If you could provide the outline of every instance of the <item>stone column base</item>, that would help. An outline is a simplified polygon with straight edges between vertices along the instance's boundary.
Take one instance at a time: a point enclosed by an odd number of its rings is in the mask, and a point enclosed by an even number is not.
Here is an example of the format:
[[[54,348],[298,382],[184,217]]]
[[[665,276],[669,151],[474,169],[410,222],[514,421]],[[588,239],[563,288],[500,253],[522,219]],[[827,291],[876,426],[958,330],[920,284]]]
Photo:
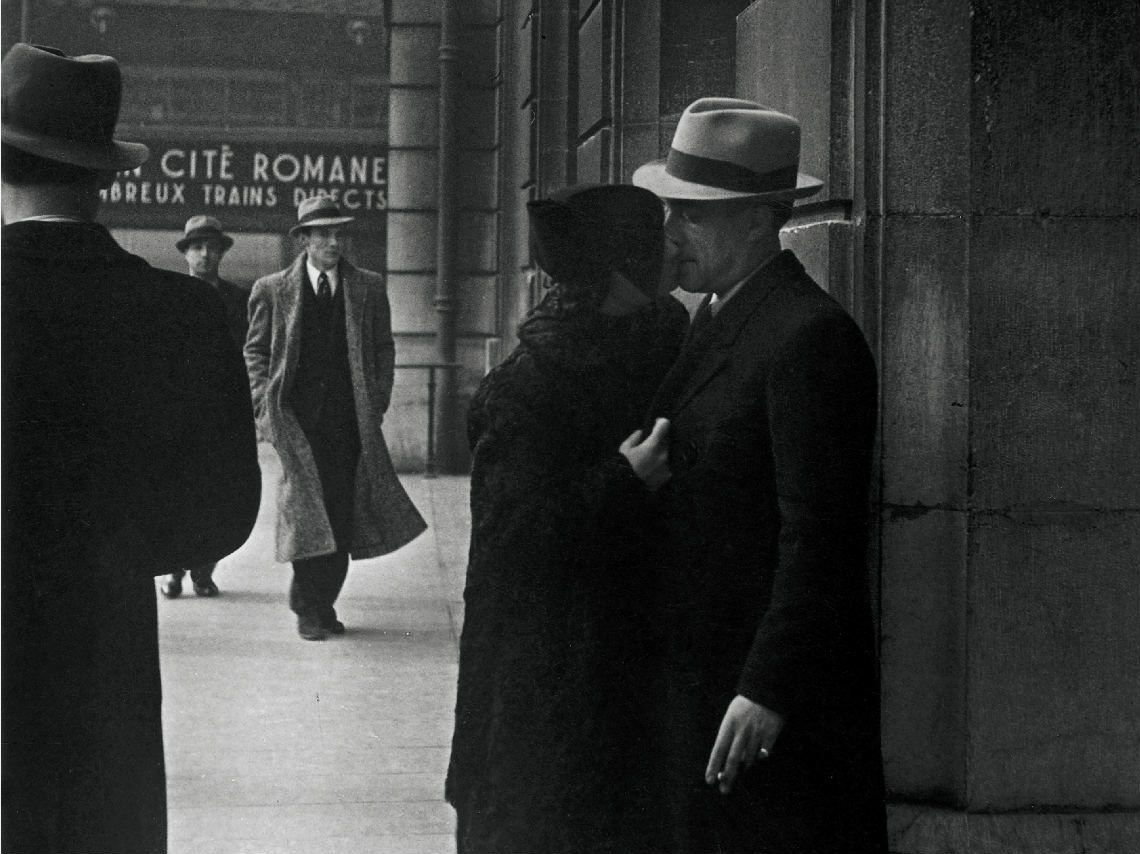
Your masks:
[[[970,813],[918,805],[892,804],[887,806],[890,848],[892,854],[1134,854],[1140,851],[1140,812],[1080,813]]]

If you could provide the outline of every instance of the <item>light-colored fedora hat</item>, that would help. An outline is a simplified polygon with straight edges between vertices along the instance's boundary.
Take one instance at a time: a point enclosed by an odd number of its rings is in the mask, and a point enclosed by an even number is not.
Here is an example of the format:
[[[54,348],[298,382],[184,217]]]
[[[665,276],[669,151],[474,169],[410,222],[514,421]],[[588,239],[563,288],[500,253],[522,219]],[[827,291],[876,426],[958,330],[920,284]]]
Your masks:
[[[337,204],[330,197],[318,195],[304,200],[298,207],[298,222],[289,231],[289,235],[295,235],[301,230],[311,227],[339,225],[354,221],[355,217],[342,215]]]
[[[632,183],[650,190],[664,199],[709,200],[750,197],[793,199],[814,194],[822,188],[823,181],[798,171],[801,133],[799,122],[794,118],[751,101],[732,98],[702,98],[692,103],[681,115],[667,158],[642,165],[633,174]]]
[[[235,241],[224,232],[219,220],[213,217],[204,215],[196,215],[188,219],[185,225],[184,235],[176,244],[177,249],[180,253],[184,253],[191,242],[196,240],[215,239],[219,241],[223,252],[229,250]]]
[[[67,56],[57,49],[17,43],[5,55],[0,72],[2,95],[2,138],[4,143],[46,159],[89,169],[122,171],[136,168],[149,157],[149,149],[145,144],[115,140],[113,135],[121,104],[121,75],[118,63],[113,57],[99,55]]]

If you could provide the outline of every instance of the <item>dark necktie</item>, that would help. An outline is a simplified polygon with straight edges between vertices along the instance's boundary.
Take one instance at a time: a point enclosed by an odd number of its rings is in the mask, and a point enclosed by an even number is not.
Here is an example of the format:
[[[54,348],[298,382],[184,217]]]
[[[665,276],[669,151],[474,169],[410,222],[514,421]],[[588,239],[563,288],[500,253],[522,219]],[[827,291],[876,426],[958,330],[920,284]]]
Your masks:
[[[690,325],[685,343],[687,345],[696,340],[699,336],[703,334],[714,318],[709,303],[705,302],[699,308]]]
[[[318,287],[317,294],[319,301],[323,304],[328,304],[331,300],[332,294],[329,280],[325,272],[321,271],[318,280]]]

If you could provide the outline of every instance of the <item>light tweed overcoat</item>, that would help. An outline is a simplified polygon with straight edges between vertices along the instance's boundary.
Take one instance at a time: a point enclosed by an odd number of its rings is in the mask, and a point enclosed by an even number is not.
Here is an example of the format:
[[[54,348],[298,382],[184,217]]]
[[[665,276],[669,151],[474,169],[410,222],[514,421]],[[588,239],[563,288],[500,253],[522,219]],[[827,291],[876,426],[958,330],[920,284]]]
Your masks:
[[[289,403],[300,352],[303,286],[307,286],[303,251],[288,268],[257,280],[249,297],[249,330],[244,349],[255,415],[263,435],[272,442],[281,460],[282,472],[277,495],[276,560],[284,562],[331,553],[337,549],[323,500],[319,476],[309,443]],[[351,556],[355,561],[389,553],[412,541],[427,525],[399,483],[380,427],[390,399],[394,376],[394,345],[390,327],[390,309],[383,275],[356,268],[342,259],[338,269],[340,286],[344,288],[347,346],[361,446],[356,476]]]

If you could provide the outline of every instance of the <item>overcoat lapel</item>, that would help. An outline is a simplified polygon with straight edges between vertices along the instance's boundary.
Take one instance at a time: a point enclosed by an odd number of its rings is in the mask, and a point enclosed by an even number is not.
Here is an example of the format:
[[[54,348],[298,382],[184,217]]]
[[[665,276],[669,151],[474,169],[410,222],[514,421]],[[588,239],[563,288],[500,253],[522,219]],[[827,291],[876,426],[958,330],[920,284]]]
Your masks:
[[[346,333],[350,364],[355,388],[360,389],[364,387],[363,367],[359,355],[370,351],[365,347],[369,343],[363,340],[367,325],[365,321],[368,309],[367,300],[368,296],[366,288],[362,288],[357,278],[355,268],[342,260],[339,270],[340,285],[343,289]],[[363,404],[358,399],[357,407]]]
[[[759,308],[779,280],[778,276],[765,275],[775,264],[768,264],[754,275],[716,317],[690,338],[656,394],[650,410],[651,416],[671,418],[714,377],[729,366],[736,340],[749,319]],[[712,297],[706,297],[698,311],[705,309]]]
[[[286,390],[292,389],[299,357],[301,334],[301,322],[302,288],[307,285],[304,263],[306,257],[303,252],[294,262],[286,275],[284,285],[278,294],[279,306],[279,315],[283,320],[285,328],[276,332],[284,335],[285,347],[282,388]]]

